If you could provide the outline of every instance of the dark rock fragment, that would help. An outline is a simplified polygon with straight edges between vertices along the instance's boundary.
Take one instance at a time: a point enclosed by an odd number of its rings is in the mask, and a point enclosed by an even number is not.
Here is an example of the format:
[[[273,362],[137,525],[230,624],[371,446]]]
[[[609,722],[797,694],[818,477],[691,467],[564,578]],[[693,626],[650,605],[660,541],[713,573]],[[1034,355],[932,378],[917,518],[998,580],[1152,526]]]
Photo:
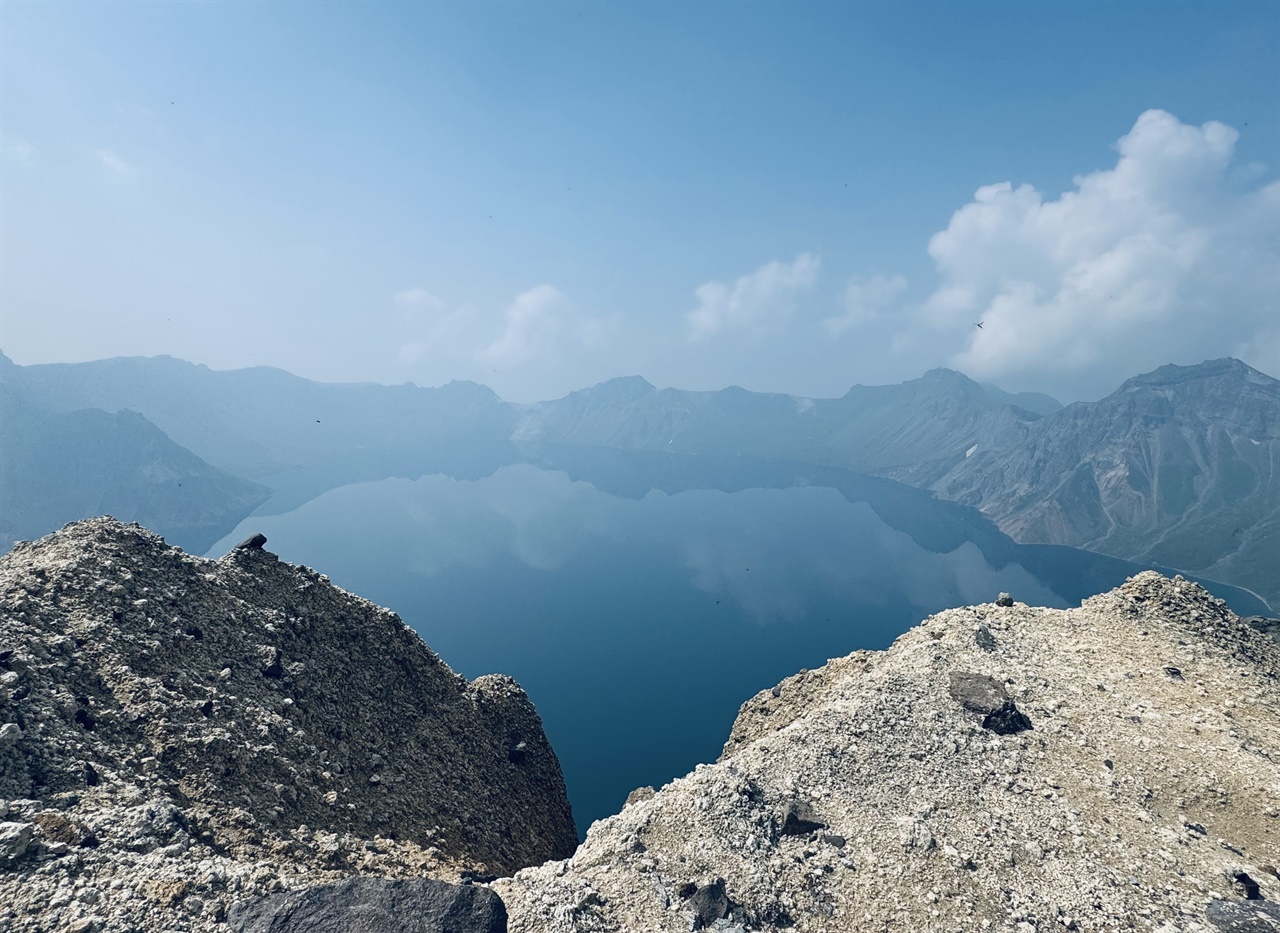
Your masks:
[[[717,879],[701,887],[687,884],[680,889],[683,896],[687,897],[687,906],[693,910],[694,915],[691,930],[709,929],[717,920],[729,917],[735,906],[728,896],[723,879]],[[694,890],[686,896],[682,893],[691,886]]]
[[[652,786],[644,786],[632,790],[628,795],[624,804],[625,807],[638,802],[649,799],[655,796],[656,792]]]
[[[1185,679],[1183,673],[1179,668],[1171,666],[1165,666],[1163,669],[1166,674],[1172,679],[1176,681],[1184,681]]]
[[[997,646],[996,640],[987,626],[981,624],[975,632],[975,641],[978,647],[985,651],[994,651]]]
[[[257,533],[234,546],[233,550],[261,550],[267,541],[266,536],[261,533]]]
[[[1273,902],[1260,900],[1248,901],[1234,901],[1212,900],[1205,909],[1206,917],[1210,924],[1223,933],[1280,933],[1280,906]]]
[[[1246,872],[1236,872],[1233,876],[1233,880],[1243,888],[1247,900],[1258,900],[1262,899],[1259,886],[1255,880],[1250,877]]]
[[[1010,594],[1002,592],[997,596],[996,605],[1002,607],[1011,607],[1014,605],[1014,601]]]
[[[1012,701],[1008,701],[998,709],[986,715],[981,726],[1000,735],[1011,735],[1034,728],[1031,721],[1025,714],[1020,711]]]
[[[798,802],[792,802],[787,805],[781,831],[781,835],[788,836],[805,835],[826,828],[826,824],[818,820],[811,808],[805,804]]]
[[[227,915],[228,926],[236,933],[506,933],[508,916],[500,898],[490,889],[469,885],[454,885],[429,879],[400,880],[363,877],[332,884],[267,896],[236,904]]]
[[[949,690],[951,697],[971,712],[990,714],[1001,708],[1010,700],[1003,684],[989,676],[969,672],[955,671],[950,674]]]
[[[527,754],[527,745],[525,741],[520,741],[508,749],[507,756],[509,761],[514,764],[519,765],[525,761]]]

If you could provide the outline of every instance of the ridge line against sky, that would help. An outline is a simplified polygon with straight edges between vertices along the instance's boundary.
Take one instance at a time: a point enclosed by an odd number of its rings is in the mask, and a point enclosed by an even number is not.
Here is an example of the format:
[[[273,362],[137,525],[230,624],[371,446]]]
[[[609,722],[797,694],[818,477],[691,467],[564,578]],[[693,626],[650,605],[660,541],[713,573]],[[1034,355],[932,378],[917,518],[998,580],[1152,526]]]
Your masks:
[[[0,344],[19,364],[167,353],[225,369],[265,363],[321,381],[478,381],[519,402],[551,397],[628,372],[661,384],[835,397],[855,383],[892,384],[944,365],[1011,391],[1044,391],[1066,402],[1103,396],[1131,374],[1231,355],[1266,373],[1280,372],[1280,61],[1280,7],[1266,4],[975,4],[818,6],[693,4],[664,9],[576,4],[459,6],[353,5],[8,4],[0,11]]]

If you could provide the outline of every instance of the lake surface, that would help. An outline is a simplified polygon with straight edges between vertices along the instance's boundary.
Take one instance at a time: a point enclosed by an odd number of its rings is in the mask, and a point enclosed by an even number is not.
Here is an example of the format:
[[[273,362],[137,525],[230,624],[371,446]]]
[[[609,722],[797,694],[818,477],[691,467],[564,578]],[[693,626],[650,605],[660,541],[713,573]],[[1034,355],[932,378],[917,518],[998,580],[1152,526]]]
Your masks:
[[[476,481],[437,475],[362,483],[331,490],[288,513],[250,517],[208,553],[219,556],[244,537],[261,530],[281,559],[317,568],[336,584],[398,612],[451,667],[469,678],[496,671],[513,675],[532,697],[561,761],[579,829],[619,810],[630,789],[661,785],[718,756],[740,703],[789,675],[860,648],[882,648],[926,615],[942,608],[992,600],[1003,589],[1032,604],[1063,606],[1065,601],[1015,562],[994,570],[972,543],[938,554],[884,523],[870,507],[827,487],[650,492],[637,499],[613,495],[555,470],[514,464]]]

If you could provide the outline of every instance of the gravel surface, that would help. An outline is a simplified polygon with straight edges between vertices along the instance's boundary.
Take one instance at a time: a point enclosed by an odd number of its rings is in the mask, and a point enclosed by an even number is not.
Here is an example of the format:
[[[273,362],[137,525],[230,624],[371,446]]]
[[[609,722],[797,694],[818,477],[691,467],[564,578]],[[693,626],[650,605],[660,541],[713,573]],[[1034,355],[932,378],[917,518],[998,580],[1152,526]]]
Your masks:
[[[654,792],[640,788],[620,814],[595,824],[573,858],[528,869],[496,883],[517,933],[587,931],[957,931],[1149,930],[1171,933],[1280,930],[1280,645],[1239,620],[1199,586],[1148,572],[1069,611],[1033,608],[1012,600],[940,612],[905,634],[886,652],[859,652],[794,676],[744,703],[721,758]]]

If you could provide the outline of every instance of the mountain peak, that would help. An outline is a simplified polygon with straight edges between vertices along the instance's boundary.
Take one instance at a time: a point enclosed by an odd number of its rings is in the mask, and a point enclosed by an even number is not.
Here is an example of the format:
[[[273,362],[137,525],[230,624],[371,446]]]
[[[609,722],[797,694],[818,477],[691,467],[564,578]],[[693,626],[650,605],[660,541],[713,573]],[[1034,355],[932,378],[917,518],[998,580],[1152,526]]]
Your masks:
[[[1236,358],[1221,358],[1190,365],[1167,364],[1152,371],[1131,378],[1121,385],[1120,391],[1129,391],[1142,387],[1172,386],[1206,380],[1217,380],[1237,382],[1248,382],[1260,385],[1277,385],[1280,381],[1253,368]]]
[[[657,389],[644,378],[638,375],[621,377],[616,377],[597,384],[584,391],[588,392],[598,397],[622,399],[637,399],[653,394]]]
[[[936,367],[927,371],[920,377],[922,380],[959,383],[972,383],[973,381],[969,377],[962,373],[945,367]]]

